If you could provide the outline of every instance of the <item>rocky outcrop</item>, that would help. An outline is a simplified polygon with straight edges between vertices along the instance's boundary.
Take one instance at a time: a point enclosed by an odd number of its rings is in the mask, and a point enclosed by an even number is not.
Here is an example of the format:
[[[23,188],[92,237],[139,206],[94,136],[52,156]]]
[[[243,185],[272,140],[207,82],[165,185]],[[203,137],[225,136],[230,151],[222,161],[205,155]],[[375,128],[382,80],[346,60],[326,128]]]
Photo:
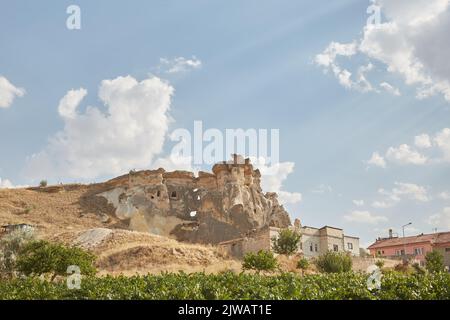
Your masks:
[[[263,193],[260,184],[261,175],[259,171],[254,169],[249,159],[243,159],[235,155],[232,161],[219,163],[212,167],[213,173],[199,172],[197,178],[192,172],[182,171],[167,172],[163,169],[148,171],[131,172],[127,175],[122,176],[107,182],[112,188],[97,195],[105,197],[115,208],[115,215],[120,219],[129,221],[129,226],[132,230],[149,232],[155,234],[174,237],[180,241],[216,244],[223,241],[234,239],[268,226],[283,228],[291,225],[288,212],[279,204],[275,193]]]

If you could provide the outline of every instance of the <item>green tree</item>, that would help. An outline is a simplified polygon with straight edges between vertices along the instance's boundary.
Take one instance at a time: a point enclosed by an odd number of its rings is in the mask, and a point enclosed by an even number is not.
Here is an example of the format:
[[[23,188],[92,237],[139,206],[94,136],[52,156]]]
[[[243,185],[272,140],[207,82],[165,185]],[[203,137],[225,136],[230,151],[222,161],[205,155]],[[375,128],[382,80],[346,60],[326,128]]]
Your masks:
[[[272,245],[274,252],[278,254],[291,255],[297,252],[299,243],[301,239],[301,235],[297,231],[289,229],[284,229],[280,231],[278,236],[272,237]]]
[[[0,241],[0,278],[10,278],[14,276],[15,272],[16,262],[17,256],[22,247],[28,242],[32,240],[34,236],[32,231],[16,230],[2,237]]]
[[[419,263],[413,263],[412,266],[416,274],[423,275],[427,274],[426,273],[426,270],[422,267],[421,267]]]
[[[47,184],[47,180],[41,180],[39,186],[43,188],[47,187],[48,183]]]
[[[435,250],[428,252],[425,257],[426,263],[426,269],[431,273],[437,273],[443,271],[444,271],[445,267],[443,259],[443,255],[439,252]]]
[[[377,260],[375,263],[376,266],[380,269],[382,269],[384,267],[385,263],[383,260]]]
[[[345,253],[341,253],[330,251],[320,256],[316,259],[315,264],[319,270],[319,271],[327,273],[338,273],[347,272],[351,271],[352,267],[352,260],[351,256]]]
[[[94,265],[95,259],[94,255],[80,248],[74,247],[67,247],[61,244],[42,241],[43,240],[30,242],[21,249],[16,262],[17,270],[24,275],[29,276],[52,275],[52,280],[59,275],[66,275],[68,267],[73,265],[79,267],[82,275],[92,275],[96,273],[96,269]]]
[[[308,269],[309,267],[309,261],[304,257],[300,259],[297,263],[297,268],[301,270],[302,271],[302,275],[304,275],[304,271]]]
[[[251,253],[253,252],[248,253],[244,256],[244,260],[242,266],[244,270],[255,270],[259,273],[261,271],[273,271],[278,267],[277,261],[272,252],[263,250],[256,253]]]

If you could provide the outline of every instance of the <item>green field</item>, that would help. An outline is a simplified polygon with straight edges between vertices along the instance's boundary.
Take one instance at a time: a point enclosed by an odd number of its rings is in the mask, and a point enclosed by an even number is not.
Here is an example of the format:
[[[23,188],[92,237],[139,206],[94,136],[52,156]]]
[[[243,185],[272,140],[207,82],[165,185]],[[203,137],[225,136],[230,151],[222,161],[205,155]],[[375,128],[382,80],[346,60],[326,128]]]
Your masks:
[[[380,289],[369,290],[367,284],[367,275],[358,273],[348,273],[299,276],[287,273],[273,276],[250,274],[236,274],[230,272],[212,275],[208,275],[201,273],[189,274],[181,273],[128,277],[98,277],[82,278],[80,289],[68,289],[65,281],[50,282],[35,278],[4,280],[0,281],[0,299],[262,299],[266,300],[277,299],[319,300],[326,299],[352,300],[357,299],[400,299],[404,300],[419,299],[450,299],[450,274],[444,273],[420,275],[416,274],[404,274],[396,272],[386,272],[383,276]]]

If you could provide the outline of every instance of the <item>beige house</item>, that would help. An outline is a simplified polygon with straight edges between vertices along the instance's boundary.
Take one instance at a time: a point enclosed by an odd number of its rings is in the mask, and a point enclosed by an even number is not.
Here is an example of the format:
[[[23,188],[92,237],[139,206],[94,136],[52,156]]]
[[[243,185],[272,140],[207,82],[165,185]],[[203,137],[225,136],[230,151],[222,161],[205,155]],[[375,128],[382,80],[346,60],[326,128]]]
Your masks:
[[[305,257],[310,258],[319,256],[328,251],[343,252],[348,252],[354,256],[360,256],[359,245],[359,238],[351,236],[345,235],[342,229],[328,226],[324,226],[321,229],[307,226],[302,226],[301,231],[302,236],[301,243],[301,249]]]
[[[326,226],[320,229],[306,226],[302,227],[299,224],[291,228],[299,230],[302,236],[300,245],[298,249],[298,253],[303,253],[305,257],[310,258],[317,257],[328,251],[343,252],[348,252],[355,256],[360,256],[359,238],[345,235],[342,229]],[[256,252],[260,250],[270,250],[272,246],[272,238],[277,236],[282,229],[273,227],[269,227],[249,236],[220,243],[219,247],[221,251],[238,258],[242,258],[247,252]]]

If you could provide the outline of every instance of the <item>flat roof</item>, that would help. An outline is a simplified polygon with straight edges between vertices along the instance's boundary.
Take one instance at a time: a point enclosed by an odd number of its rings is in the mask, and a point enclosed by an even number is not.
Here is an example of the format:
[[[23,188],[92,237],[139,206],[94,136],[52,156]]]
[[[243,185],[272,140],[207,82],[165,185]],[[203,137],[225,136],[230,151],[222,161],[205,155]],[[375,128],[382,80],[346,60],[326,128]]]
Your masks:
[[[375,241],[375,242],[367,248],[372,249],[387,247],[392,246],[397,246],[409,244],[421,243],[428,242],[432,244],[450,243],[450,232],[439,232],[441,233],[427,234],[422,234],[414,236],[403,237],[399,238],[398,237],[394,238],[389,238]]]

